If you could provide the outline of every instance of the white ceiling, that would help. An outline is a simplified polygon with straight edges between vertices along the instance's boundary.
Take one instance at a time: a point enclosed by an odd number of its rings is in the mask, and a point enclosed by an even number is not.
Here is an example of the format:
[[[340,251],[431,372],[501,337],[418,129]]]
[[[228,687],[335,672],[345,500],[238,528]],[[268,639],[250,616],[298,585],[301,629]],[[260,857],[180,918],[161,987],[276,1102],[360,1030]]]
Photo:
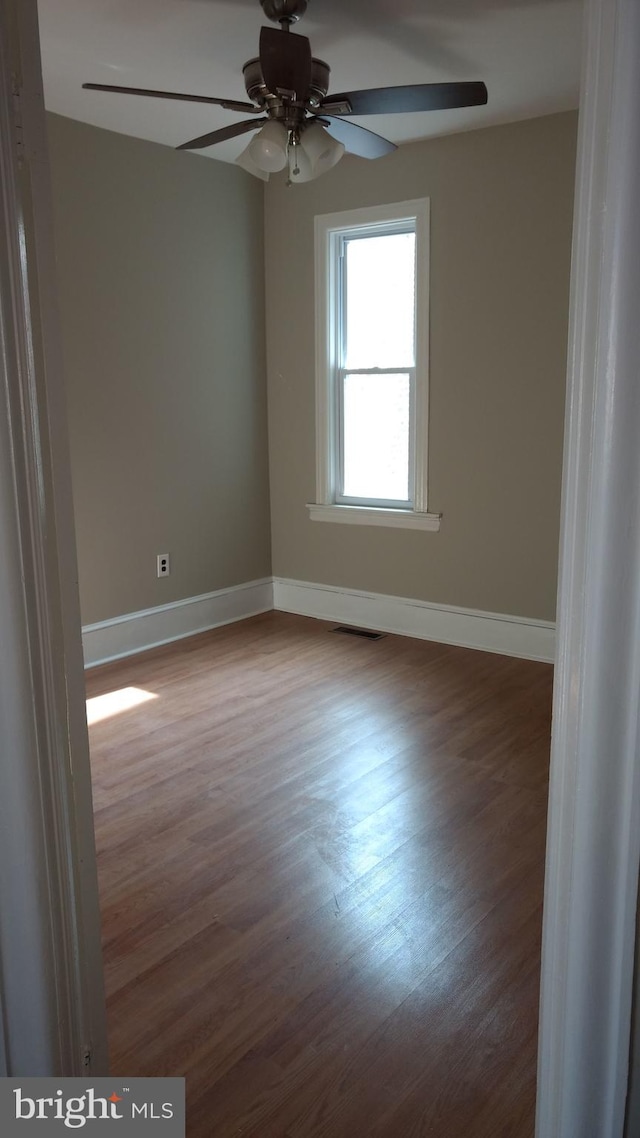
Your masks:
[[[331,91],[414,83],[483,79],[490,97],[487,107],[353,119],[398,143],[575,108],[578,104],[582,0],[309,0],[308,12],[296,29],[310,38],[314,55],[327,61],[332,69]],[[82,90],[83,81],[155,88],[246,100],[241,66],[257,52],[259,29],[266,21],[258,0],[39,0],[46,105],[52,111],[115,131],[175,146],[196,136],[240,120],[241,116],[218,107]],[[246,146],[246,135],[200,152],[230,162]]]

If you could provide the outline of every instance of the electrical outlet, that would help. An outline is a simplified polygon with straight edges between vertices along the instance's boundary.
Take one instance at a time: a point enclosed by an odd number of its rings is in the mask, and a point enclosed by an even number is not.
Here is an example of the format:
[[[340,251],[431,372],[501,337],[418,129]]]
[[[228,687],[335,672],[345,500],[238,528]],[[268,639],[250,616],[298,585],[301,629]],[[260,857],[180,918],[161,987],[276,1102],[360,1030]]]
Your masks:
[[[157,555],[157,576],[158,578],[166,576],[170,574],[170,556],[168,553],[165,553]]]

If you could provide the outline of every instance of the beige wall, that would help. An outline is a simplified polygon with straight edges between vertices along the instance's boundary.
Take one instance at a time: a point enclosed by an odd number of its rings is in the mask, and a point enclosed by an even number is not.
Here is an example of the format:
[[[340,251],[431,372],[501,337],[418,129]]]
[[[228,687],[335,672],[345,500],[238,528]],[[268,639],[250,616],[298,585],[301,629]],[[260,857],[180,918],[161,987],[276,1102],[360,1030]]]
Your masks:
[[[263,291],[263,186],[235,167],[49,115],[56,241],[77,533],[83,623],[93,622],[268,575],[270,570]],[[156,553],[169,551],[173,560],[171,577],[156,578]]]
[[[270,181],[266,193],[267,360],[268,364],[273,570],[279,576],[534,618],[554,619],[555,605],[572,210],[577,114],[569,113],[442,138],[405,147],[376,163],[348,158],[319,181],[289,189],[279,179]],[[430,509],[443,514],[440,534],[311,522],[304,504],[314,500],[314,215],[423,196],[431,198]]]
[[[280,576],[542,619],[554,617],[576,114],[570,113],[419,143],[373,164],[348,158],[323,179],[290,189],[278,178],[266,187],[266,286],[273,573]],[[49,115],[49,125],[83,621],[88,623],[268,575],[271,571],[264,354],[262,184],[234,167]],[[315,214],[419,197],[431,197],[431,355],[430,508],[444,514],[440,534],[310,522],[305,506],[315,494],[313,223]],[[154,574],[156,553],[172,554],[172,576],[159,582]]]

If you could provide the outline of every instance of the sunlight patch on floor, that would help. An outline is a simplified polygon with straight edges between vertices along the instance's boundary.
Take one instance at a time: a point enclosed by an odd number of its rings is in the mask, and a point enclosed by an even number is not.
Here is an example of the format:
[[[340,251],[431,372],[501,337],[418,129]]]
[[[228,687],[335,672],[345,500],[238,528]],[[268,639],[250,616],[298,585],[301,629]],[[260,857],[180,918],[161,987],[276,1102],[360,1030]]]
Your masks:
[[[134,708],[144,703],[159,698],[156,694],[137,687],[127,687],[87,699],[86,703],[87,711],[87,722],[89,726],[116,715]]]

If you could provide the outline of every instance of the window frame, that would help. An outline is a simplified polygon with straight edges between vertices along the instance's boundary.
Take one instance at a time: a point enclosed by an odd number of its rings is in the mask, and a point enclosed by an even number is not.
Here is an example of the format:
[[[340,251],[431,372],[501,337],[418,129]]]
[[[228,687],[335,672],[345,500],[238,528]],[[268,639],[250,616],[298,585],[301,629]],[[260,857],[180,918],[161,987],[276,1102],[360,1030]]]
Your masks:
[[[429,324],[429,198],[315,216],[316,319],[316,501],[308,506],[312,520],[438,530],[441,516],[428,513],[427,502],[428,446]],[[414,368],[391,369],[355,369],[354,374],[369,371],[413,373],[410,409],[410,481],[408,502],[345,498],[339,494],[342,456],[341,391],[343,331],[342,322],[343,304],[340,253],[346,240],[405,231],[414,229],[416,240],[416,274],[415,303],[416,355]]]

